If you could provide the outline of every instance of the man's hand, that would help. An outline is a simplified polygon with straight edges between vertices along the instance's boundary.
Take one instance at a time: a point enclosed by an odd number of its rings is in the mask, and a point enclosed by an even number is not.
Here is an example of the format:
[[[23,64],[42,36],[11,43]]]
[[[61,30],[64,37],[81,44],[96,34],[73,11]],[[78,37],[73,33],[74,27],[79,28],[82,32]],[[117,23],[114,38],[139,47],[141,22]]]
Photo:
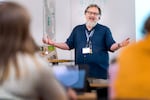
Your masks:
[[[110,50],[113,51],[115,51],[121,48],[122,47],[126,46],[130,43],[129,39],[130,41],[130,38],[128,38],[124,40],[120,43],[115,43],[111,46]]]
[[[50,45],[54,45],[54,40],[53,42],[47,34],[44,34],[43,39],[42,38],[43,43]]]
[[[44,34],[42,39],[43,43],[48,44],[48,35],[46,34]]]
[[[120,43],[120,47],[122,47],[126,46],[130,43],[129,39],[130,41],[130,38],[128,38],[124,40]]]

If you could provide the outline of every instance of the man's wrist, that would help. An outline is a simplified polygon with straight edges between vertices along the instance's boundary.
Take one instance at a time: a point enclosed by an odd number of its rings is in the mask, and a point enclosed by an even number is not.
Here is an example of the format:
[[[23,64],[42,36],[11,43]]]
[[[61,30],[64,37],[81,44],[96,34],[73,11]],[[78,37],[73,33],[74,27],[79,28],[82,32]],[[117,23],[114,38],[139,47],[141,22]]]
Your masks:
[[[118,43],[118,48],[121,48],[122,47],[121,43]]]
[[[53,46],[55,46],[55,44],[57,43],[53,42]]]

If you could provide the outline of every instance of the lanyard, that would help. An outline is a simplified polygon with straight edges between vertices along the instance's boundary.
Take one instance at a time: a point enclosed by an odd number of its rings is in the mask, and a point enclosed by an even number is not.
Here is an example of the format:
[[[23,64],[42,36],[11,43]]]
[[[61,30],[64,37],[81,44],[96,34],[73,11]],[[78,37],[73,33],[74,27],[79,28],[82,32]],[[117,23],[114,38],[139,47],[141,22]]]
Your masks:
[[[87,41],[86,47],[91,47],[92,45],[91,40],[92,35],[93,36],[95,30],[92,30],[88,35],[88,31],[86,30],[85,30]]]

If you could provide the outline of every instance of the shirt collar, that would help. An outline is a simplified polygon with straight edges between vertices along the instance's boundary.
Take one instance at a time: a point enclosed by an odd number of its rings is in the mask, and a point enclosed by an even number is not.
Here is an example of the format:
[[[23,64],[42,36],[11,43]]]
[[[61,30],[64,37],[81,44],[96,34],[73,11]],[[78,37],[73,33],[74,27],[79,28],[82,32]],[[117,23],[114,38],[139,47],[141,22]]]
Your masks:
[[[98,23],[90,30],[87,29],[86,24],[84,24],[85,28],[87,31],[88,32],[90,32],[95,29]]]

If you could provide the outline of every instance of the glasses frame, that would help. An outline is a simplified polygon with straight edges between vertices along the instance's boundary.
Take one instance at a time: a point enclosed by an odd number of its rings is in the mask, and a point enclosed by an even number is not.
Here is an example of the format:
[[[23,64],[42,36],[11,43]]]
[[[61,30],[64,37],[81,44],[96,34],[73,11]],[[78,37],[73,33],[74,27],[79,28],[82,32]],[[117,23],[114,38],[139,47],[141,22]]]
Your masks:
[[[92,15],[93,14],[95,16],[101,15],[99,13],[88,11],[86,11],[87,14]]]

